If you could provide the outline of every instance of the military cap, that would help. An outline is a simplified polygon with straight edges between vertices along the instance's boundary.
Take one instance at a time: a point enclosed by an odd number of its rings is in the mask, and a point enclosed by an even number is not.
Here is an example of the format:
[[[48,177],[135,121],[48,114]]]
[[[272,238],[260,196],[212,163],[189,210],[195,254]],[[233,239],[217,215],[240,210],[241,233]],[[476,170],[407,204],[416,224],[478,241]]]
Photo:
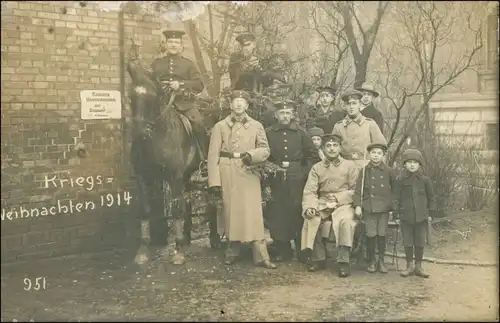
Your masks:
[[[165,30],[163,33],[166,38],[167,39],[176,38],[181,39],[182,37],[185,33],[184,31],[176,30]]]
[[[313,127],[309,129],[308,128],[308,133],[310,137],[318,136],[321,137],[324,135],[324,131],[321,128],[317,127]]]
[[[379,93],[375,90],[373,85],[369,83],[366,82],[362,84],[361,87],[356,88],[356,90],[361,91],[367,91],[372,93],[374,97],[378,97],[379,95]]]
[[[274,103],[274,106],[277,112],[278,111],[284,109],[290,108],[294,110],[295,110],[295,104],[293,101],[289,100],[283,100],[285,101],[281,101]]]
[[[234,91],[233,91],[231,96],[232,100],[236,99],[237,98],[242,98],[246,100],[248,102],[250,102],[250,96],[248,92],[241,90],[236,90]]]
[[[356,90],[347,90],[342,96],[342,101],[347,102],[348,102],[349,98],[353,97],[358,99],[360,100],[363,96],[364,95],[360,92]]]
[[[414,160],[420,163],[420,165],[423,165],[423,159],[424,159],[420,151],[416,149],[408,149],[404,151],[402,156],[403,162],[403,164],[407,162],[406,161],[410,160]]]
[[[247,41],[255,41],[255,39],[256,39],[254,35],[250,33],[244,33],[239,35],[235,38],[238,43],[242,44]]]
[[[322,145],[324,145],[328,142],[336,142],[340,144],[342,143],[342,137],[338,134],[326,134],[322,136]]]
[[[387,147],[388,148],[386,144],[382,143],[373,143],[369,145],[368,144],[367,150],[368,152],[375,148],[381,148],[384,152],[387,151]]]
[[[326,92],[330,93],[334,96],[336,95],[337,89],[333,87],[327,86],[322,86],[320,87],[319,87],[315,90],[319,93]]]

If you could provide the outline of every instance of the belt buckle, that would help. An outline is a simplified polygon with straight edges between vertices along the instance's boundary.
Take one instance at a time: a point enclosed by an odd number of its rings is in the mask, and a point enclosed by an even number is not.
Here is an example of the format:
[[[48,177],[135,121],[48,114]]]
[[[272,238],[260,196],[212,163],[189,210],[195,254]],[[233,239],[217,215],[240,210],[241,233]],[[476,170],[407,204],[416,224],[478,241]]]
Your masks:
[[[240,158],[241,154],[236,152],[234,153],[233,154],[233,158]]]
[[[287,161],[283,161],[282,163],[282,167],[284,168],[288,168],[290,165],[291,164]]]

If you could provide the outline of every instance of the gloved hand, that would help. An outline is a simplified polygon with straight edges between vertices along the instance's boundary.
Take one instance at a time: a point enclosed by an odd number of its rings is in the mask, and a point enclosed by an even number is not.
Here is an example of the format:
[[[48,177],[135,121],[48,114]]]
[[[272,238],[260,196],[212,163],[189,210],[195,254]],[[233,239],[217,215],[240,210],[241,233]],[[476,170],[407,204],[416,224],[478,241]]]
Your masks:
[[[357,219],[361,219],[362,215],[362,208],[360,206],[356,206],[355,211],[355,218]]]
[[[308,208],[305,212],[305,217],[308,219],[312,219],[315,215],[316,217],[317,212],[316,209],[312,208]]]
[[[243,157],[241,159],[244,165],[245,164],[247,166],[251,165],[252,159],[249,153],[244,153]]]
[[[221,186],[213,186],[208,188],[208,193],[214,198],[222,198],[222,190]]]

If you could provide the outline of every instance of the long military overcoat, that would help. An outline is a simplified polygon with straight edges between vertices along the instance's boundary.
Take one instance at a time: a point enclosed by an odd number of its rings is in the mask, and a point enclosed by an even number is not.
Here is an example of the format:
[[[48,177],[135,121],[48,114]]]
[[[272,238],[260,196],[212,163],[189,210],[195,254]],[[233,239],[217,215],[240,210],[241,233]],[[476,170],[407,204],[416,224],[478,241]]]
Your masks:
[[[272,194],[272,198],[265,210],[265,214],[269,227],[272,239],[280,241],[288,241],[297,238],[302,227],[301,205],[303,190],[310,167],[320,159],[312,141],[303,128],[302,130],[294,120],[288,127],[284,127],[276,123],[265,131],[269,142],[271,154],[268,160],[282,167],[284,162],[289,164],[285,173],[278,173],[269,179]]]
[[[218,228],[219,234],[226,234],[229,240],[246,242],[264,239],[264,224],[261,204],[262,200],[260,178],[258,174],[245,167],[240,158],[221,157],[220,152],[239,153],[250,153],[252,163],[264,162],[269,157],[270,151],[264,128],[261,123],[247,116],[243,123],[235,122],[230,115],[216,124],[212,130],[208,156],[208,187],[222,186],[223,202],[223,209],[222,216],[218,220]]]

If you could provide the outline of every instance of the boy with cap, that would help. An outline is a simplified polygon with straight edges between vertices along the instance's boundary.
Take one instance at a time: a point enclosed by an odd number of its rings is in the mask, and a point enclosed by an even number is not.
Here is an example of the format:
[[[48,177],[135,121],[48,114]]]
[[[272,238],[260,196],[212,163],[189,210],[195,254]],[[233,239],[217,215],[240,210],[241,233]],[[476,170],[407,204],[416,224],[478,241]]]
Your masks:
[[[364,161],[362,162],[357,162],[359,168],[366,165],[365,152],[368,145],[375,142],[380,143],[387,144],[386,140],[377,124],[372,119],[364,117],[360,112],[360,101],[363,95],[358,90],[350,90],[342,95],[342,99],[347,105],[347,114],[345,118],[335,124],[332,133],[340,135],[343,139],[342,151],[342,155],[344,158],[356,161]]]
[[[388,225],[390,215],[394,208],[396,180],[396,176],[394,172],[383,160],[387,147],[384,143],[372,143],[367,148],[370,158],[370,162],[363,168],[358,177],[354,197],[355,215],[359,218],[363,217],[365,224],[365,233],[367,238],[366,242],[369,265],[366,271],[373,273],[377,271],[377,264],[375,256],[376,249],[378,249],[379,260],[378,263],[378,271],[384,274],[388,272],[384,260],[386,241],[385,237]]]
[[[177,94],[175,101],[175,105],[176,109],[187,117],[190,121],[192,125],[193,131],[200,144],[201,152],[206,159],[208,151],[209,137],[203,122],[203,117],[193,101],[193,95],[202,92],[204,87],[201,76],[193,62],[181,55],[183,48],[182,37],[185,33],[184,31],[172,30],[167,30],[163,32],[166,39],[165,43],[167,54],[166,56],[154,60],[151,67],[154,79],[158,79],[164,90],[174,90]]]
[[[423,253],[426,239],[429,217],[436,208],[436,202],[432,182],[428,177],[424,175],[421,169],[423,162],[423,157],[419,150],[413,149],[407,149],[402,156],[404,167],[403,173],[398,181],[398,186],[397,190],[398,194],[399,214],[407,265],[406,269],[400,273],[403,278],[414,274],[423,278],[428,278],[429,276],[422,268]],[[415,261],[415,267],[413,264],[413,258]]]
[[[292,259],[293,255],[290,241],[294,239],[298,259],[300,255],[300,236],[303,219],[301,215],[301,205],[303,189],[309,170],[319,159],[317,151],[304,129],[300,127],[294,118],[295,112],[295,106],[292,101],[286,100],[275,105],[275,116],[277,121],[270,127],[266,129],[266,133],[271,153],[268,160],[285,169],[286,173],[277,173],[266,181],[270,184],[272,198],[265,210],[273,244],[277,252],[275,260],[279,261]]]
[[[249,96],[246,91],[234,91],[232,95],[231,114],[224,119],[215,124],[211,134],[208,161],[208,181],[209,193],[216,198],[222,198],[223,214],[218,219],[218,231],[220,235],[225,234],[229,240],[225,258],[225,265],[231,265],[240,257],[241,242],[251,242],[253,251],[254,264],[270,269],[275,269],[276,265],[271,262],[265,241],[264,224],[261,203],[261,183],[259,175],[247,169],[246,166],[266,161],[270,153],[268,141],[262,124],[247,115]]]
[[[326,250],[323,237],[331,240],[334,235],[337,252],[338,273],[339,277],[347,277],[350,273],[350,251],[353,244],[355,228],[357,224],[352,206],[354,190],[359,170],[353,161],[343,159],[340,155],[342,139],[338,134],[325,134],[322,139],[322,146],[325,156],[325,160],[317,163],[310,170],[303,193],[302,206],[304,221],[302,232],[302,250],[312,249],[311,261],[308,267],[309,272],[325,268]]]
[[[318,151],[319,158],[323,161],[325,157],[323,152],[321,149],[322,137],[324,133],[322,129],[317,127],[313,127],[309,129],[308,128],[308,133],[315,147]]]

